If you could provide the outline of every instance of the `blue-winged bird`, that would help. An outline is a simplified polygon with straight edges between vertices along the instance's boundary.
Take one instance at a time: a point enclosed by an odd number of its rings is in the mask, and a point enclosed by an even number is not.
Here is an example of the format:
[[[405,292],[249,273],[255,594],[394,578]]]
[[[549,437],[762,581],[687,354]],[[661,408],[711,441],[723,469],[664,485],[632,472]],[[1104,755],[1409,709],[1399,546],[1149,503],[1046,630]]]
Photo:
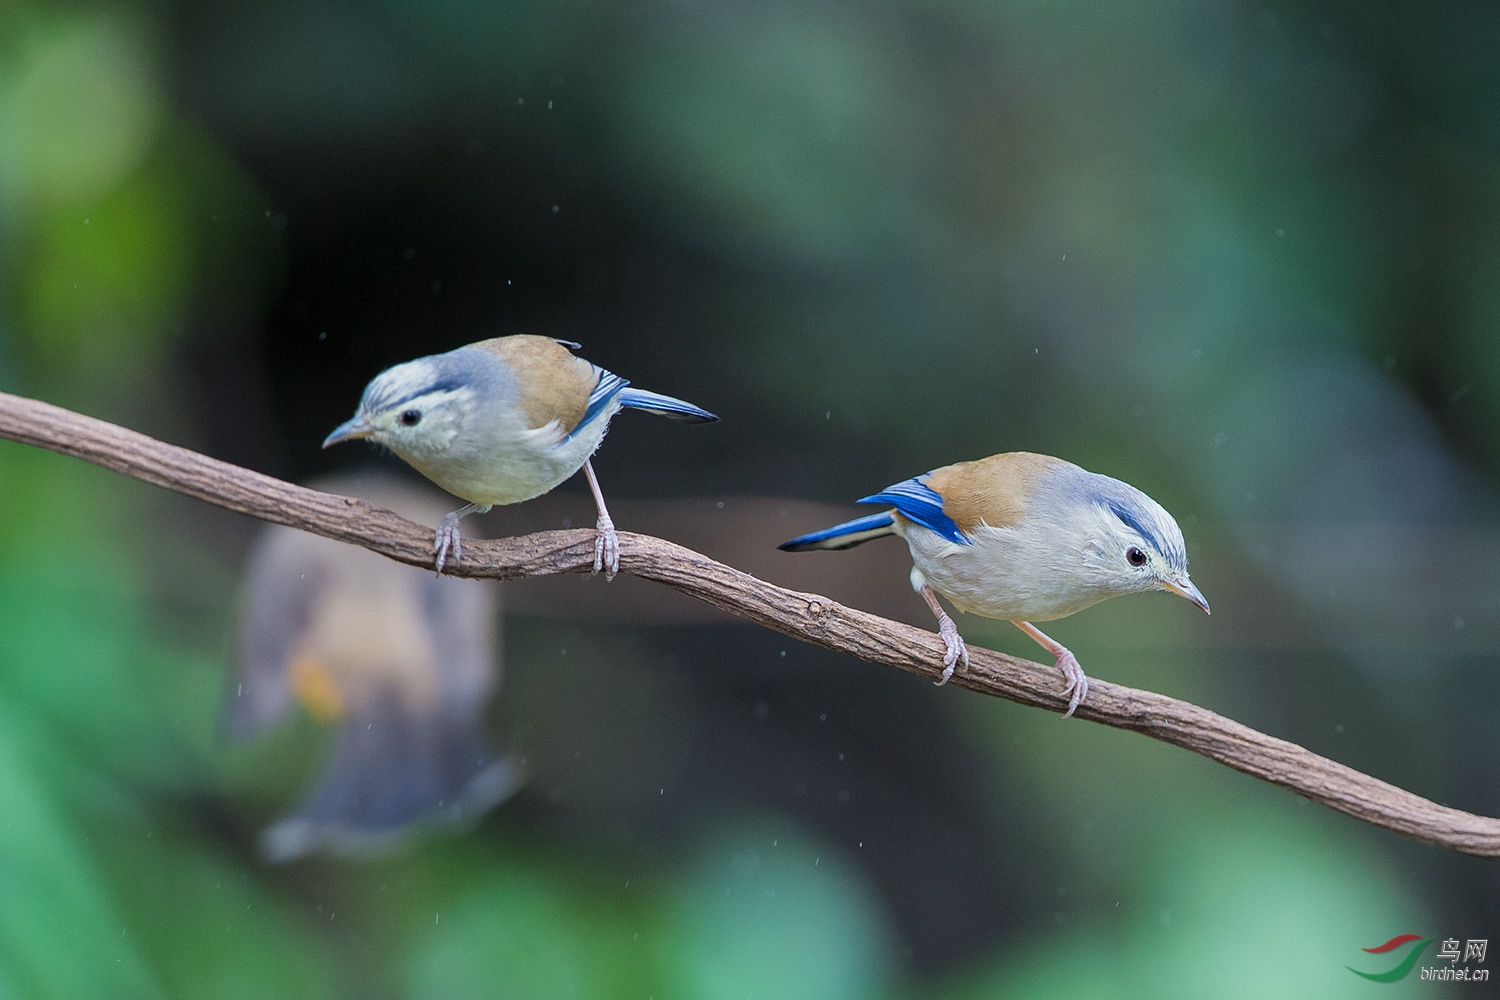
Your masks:
[[[1031,623],[1062,618],[1116,595],[1156,590],[1175,592],[1208,613],[1210,605],[1188,576],[1186,547],[1178,524],[1158,503],[1133,486],[1056,458],[1022,451],[942,467],[892,486],[856,502],[888,505],[891,509],[790,540],[779,547],[785,550],[844,549],[887,534],[905,538],[914,561],[910,582],[935,614],[945,646],[943,684],[969,655],[955,625],[936,597],[940,594],[961,610],[1012,622],[1052,654],[1066,681],[1070,717],[1088,692],[1088,680],[1073,653]]]
[[[435,538],[436,567],[440,573],[450,554],[456,563],[461,558],[459,519],[495,506],[516,503],[547,493],[582,467],[598,508],[594,572],[604,568],[611,578],[619,567],[619,541],[589,459],[601,443],[612,417],[623,408],[636,408],[682,421],[708,422],[718,417],[683,400],[629,387],[628,381],[572,354],[565,343],[529,334],[487,340],[394,366],[376,376],[366,388],[355,416],[334,430],[322,446],[365,437],[387,447],[444,490],[471,502],[445,516]]]

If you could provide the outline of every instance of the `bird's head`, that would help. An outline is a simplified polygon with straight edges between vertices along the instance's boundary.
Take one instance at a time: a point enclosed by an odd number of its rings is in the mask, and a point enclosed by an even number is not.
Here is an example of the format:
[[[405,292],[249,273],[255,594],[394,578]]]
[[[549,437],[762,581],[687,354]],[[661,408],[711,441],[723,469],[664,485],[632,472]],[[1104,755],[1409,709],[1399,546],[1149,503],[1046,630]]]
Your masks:
[[[1185,598],[1208,614],[1210,605],[1189,577],[1185,542],[1178,524],[1164,508],[1138,489],[1108,477],[1090,474],[1088,488],[1081,497],[1089,530],[1088,556],[1091,569],[1105,587],[1120,594],[1162,589]]]
[[[420,358],[389,368],[375,377],[367,386],[354,417],[334,430],[323,442],[324,448],[344,441],[365,438],[385,446],[408,461],[432,460],[444,455],[461,432],[467,420],[497,388],[498,373],[490,356],[467,347],[446,353]]]

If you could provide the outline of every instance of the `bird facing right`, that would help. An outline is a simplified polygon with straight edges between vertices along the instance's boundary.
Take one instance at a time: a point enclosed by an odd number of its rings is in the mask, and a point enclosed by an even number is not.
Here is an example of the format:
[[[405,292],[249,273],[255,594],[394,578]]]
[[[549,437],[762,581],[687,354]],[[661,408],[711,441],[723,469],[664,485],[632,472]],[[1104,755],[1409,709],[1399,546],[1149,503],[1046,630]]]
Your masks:
[[[1071,651],[1030,624],[1065,617],[1115,595],[1156,590],[1175,592],[1208,613],[1210,605],[1189,577],[1185,544],[1180,528],[1168,512],[1139,489],[1057,458],[1025,452],[1012,452],[946,466],[894,485],[857,502],[889,504],[893,509],[795,538],[778,547],[788,551],[848,548],[891,533],[906,539],[914,562],[910,581],[937,617],[946,649],[941,684],[950,679],[960,658],[967,666],[969,654],[953,622],[936,598],[940,594],[961,610],[1012,622],[1051,653],[1066,680],[1070,717],[1088,692],[1088,680]]]

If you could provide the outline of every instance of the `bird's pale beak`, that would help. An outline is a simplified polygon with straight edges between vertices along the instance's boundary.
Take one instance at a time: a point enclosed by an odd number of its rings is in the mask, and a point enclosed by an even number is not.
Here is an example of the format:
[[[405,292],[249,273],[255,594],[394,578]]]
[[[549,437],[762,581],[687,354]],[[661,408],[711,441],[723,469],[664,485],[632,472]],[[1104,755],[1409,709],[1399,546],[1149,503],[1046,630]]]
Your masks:
[[[356,416],[337,428],[322,442],[322,448],[326,449],[330,446],[344,441],[371,437],[375,429],[361,416]]]
[[[1187,577],[1183,577],[1181,581],[1165,581],[1162,585],[1165,589],[1188,600],[1200,608],[1207,614],[1211,613],[1209,603],[1194,584]]]

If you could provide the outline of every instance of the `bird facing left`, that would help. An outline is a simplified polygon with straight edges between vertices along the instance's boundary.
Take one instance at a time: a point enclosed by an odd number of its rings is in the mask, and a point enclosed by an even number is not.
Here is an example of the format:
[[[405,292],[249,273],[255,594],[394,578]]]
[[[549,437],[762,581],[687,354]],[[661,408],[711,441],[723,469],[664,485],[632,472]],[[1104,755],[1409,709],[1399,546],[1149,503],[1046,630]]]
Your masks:
[[[590,460],[602,441],[612,417],[623,408],[639,409],[685,422],[712,422],[717,416],[683,400],[630,387],[628,381],[572,354],[568,343],[530,334],[491,339],[397,365],[377,375],[367,386],[355,416],[332,431],[322,447],[361,437],[385,446],[440,487],[470,503],[444,516],[434,539],[435,565],[440,574],[450,555],[455,564],[461,560],[459,521],[464,516],[543,495],[583,468],[598,510],[594,568],[612,577],[619,569],[619,542]]]

